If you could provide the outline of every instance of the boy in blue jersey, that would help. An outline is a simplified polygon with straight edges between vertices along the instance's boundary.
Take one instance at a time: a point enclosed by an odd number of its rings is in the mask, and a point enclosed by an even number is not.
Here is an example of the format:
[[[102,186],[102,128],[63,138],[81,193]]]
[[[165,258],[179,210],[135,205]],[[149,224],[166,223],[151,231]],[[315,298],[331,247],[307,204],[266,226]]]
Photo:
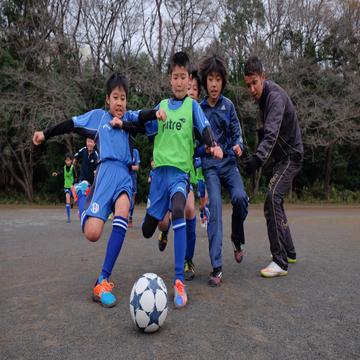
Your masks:
[[[174,280],[174,305],[178,308],[184,307],[187,302],[187,295],[184,284],[184,265],[186,246],[186,225],[184,213],[189,184],[189,173],[192,167],[194,146],[193,133],[205,143],[210,154],[216,158],[222,158],[222,150],[215,142],[209,125],[197,102],[187,96],[189,81],[189,72],[190,64],[188,56],[183,52],[178,52],[172,56],[169,68],[170,82],[174,97],[161,101],[159,108],[164,110],[166,114],[166,122],[157,121],[157,132],[155,136],[153,156],[155,166],[150,187],[147,212],[142,227],[144,237],[149,238],[153,235],[159,222],[163,219],[168,210],[172,210],[172,225],[174,232],[175,275]]]
[[[130,151],[129,133],[117,127],[117,122],[121,119],[132,122],[140,120],[144,117],[149,119],[160,118],[163,112],[154,110],[142,111],[126,111],[126,105],[128,86],[126,78],[118,74],[112,74],[108,80],[106,86],[106,102],[110,111],[96,109],[49,128],[44,131],[35,131],[32,142],[37,145],[53,136],[70,132],[75,132],[95,139],[97,146],[100,151],[100,162],[94,184],[94,191],[85,208],[85,197],[80,192],[78,201],[81,218],[81,224],[83,232],[88,240],[94,242],[99,239],[106,221],[110,213],[114,210],[114,215],[112,223],[113,228],[108,241],[105,258],[101,272],[93,288],[93,300],[99,302],[105,307],[113,307],[116,303],[116,298],[112,292],[114,284],[109,281],[115,263],[121,249],[128,225],[128,219],[132,189],[132,183],[129,171],[129,167],[132,161],[132,155]]]
[[[233,102],[222,95],[227,79],[227,71],[223,60],[216,55],[207,58],[200,64],[200,73],[203,85],[206,90],[207,95],[200,104],[210,124],[217,141],[222,148],[225,156],[220,160],[213,159],[206,154],[202,153],[202,166],[209,197],[210,218],[208,224],[209,251],[213,270],[209,277],[208,284],[213,287],[220,286],[222,279],[222,239],[223,235],[222,222],[222,205],[221,188],[222,184],[229,191],[233,208],[231,240],[234,248],[234,255],[236,262],[240,263],[243,258],[243,248],[245,240],[243,223],[247,215],[248,209],[248,197],[245,191],[241,176],[237,167],[236,158],[241,156],[244,148],[241,130]]]
[[[135,205],[135,201],[137,190],[137,172],[138,172],[141,160],[140,159],[140,155],[138,149],[134,148],[132,152],[132,161],[130,173],[132,179],[133,189],[131,202],[129,220],[129,225],[131,228],[133,221],[133,214]]]

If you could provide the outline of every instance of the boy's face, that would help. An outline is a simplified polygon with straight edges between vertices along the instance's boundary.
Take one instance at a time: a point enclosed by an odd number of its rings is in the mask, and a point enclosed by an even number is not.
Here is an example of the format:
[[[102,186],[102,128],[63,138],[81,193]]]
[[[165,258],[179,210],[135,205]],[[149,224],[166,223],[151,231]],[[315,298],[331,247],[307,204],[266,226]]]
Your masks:
[[[111,96],[106,95],[106,101],[109,107],[109,112],[115,117],[122,118],[126,111],[126,94],[123,88],[115,87],[112,91],[110,95]]]
[[[207,77],[207,91],[210,99],[215,102],[217,101],[221,94],[223,81],[221,75],[218,73],[210,73]]]
[[[254,100],[255,102],[259,101],[263,92],[264,83],[265,79],[265,75],[264,74],[258,75],[260,74],[252,74],[254,75],[249,75],[244,77],[244,79],[250,94]]]
[[[86,141],[86,146],[89,151],[92,151],[94,149],[95,143],[93,139],[87,138]]]
[[[189,79],[190,79],[188,71],[185,67],[176,65],[173,70],[170,76],[170,81],[173,93],[176,98],[180,99],[184,98],[187,94],[189,85]]]
[[[68,158],[66,158],[65,161],[66,166],[70,167],[72,163],[72,159]]]
[[[192,99],[197,100],[199,99],[199,93],[198,82],[194,79],[190,79],[189,83],[188,92],[188,97],[189,95]]]

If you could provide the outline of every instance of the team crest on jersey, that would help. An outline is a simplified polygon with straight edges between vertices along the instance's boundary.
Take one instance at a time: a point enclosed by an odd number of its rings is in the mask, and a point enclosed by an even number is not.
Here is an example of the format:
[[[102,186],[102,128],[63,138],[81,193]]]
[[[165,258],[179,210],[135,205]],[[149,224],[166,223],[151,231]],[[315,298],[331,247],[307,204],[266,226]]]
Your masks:
[[[99,204],[95,202],[93,204],[92,202],[91,209],[92,213],[96,214],[97,213],[99,212]]]

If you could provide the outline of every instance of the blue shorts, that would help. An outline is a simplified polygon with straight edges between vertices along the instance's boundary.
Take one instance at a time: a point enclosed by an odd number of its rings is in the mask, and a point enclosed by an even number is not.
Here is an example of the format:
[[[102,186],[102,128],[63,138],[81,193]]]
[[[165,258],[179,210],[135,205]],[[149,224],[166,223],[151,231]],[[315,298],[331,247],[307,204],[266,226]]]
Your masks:
[[[171,209],[171,200],[174,194],[178,192],[182,193],[186,200],[189,187],[189,175],[177,168],[169,166],[162,166],[153,170],[153,173],[148,200],[147,213],[155,218],[159,221],[163,219],[167,211]]]
[[[94,190],[90,204],[85,214],[90,217],[94,217],[102,219],[105,223],[110,214],[114,209],[114,205],[119,196],[124,192],[127,194],[130,202],[132,191],[132,180],[127,166],[117,161],[107,160],[99,165],[97,169],[97,174],[94,186]]]
[[[71,189],[72,188],[64,188],[64,193],[67,194],[68,193],[72,199],[73,195]]]
[[[198,197],[200,198],[204,198],[205,196],[206,186],[204,181],[202,180],[198,180],[197,188],[198,190]]]

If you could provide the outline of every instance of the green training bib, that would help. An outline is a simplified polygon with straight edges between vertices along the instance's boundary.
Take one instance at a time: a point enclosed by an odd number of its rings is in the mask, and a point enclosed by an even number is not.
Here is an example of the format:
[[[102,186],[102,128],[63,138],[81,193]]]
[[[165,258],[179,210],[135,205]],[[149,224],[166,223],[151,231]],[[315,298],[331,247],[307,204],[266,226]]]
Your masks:
[[[168,166],[173,166],[189,174],[192,166],[194,149],[193,132],[192,99],[187,96],[181,106],[176,110],[169,109],[168,103],[168,99],[161,101],[160,108],[166,112],[167,118],[165,122],[158,120],[158,131],[154,141],[154,159],[155,167]]]

